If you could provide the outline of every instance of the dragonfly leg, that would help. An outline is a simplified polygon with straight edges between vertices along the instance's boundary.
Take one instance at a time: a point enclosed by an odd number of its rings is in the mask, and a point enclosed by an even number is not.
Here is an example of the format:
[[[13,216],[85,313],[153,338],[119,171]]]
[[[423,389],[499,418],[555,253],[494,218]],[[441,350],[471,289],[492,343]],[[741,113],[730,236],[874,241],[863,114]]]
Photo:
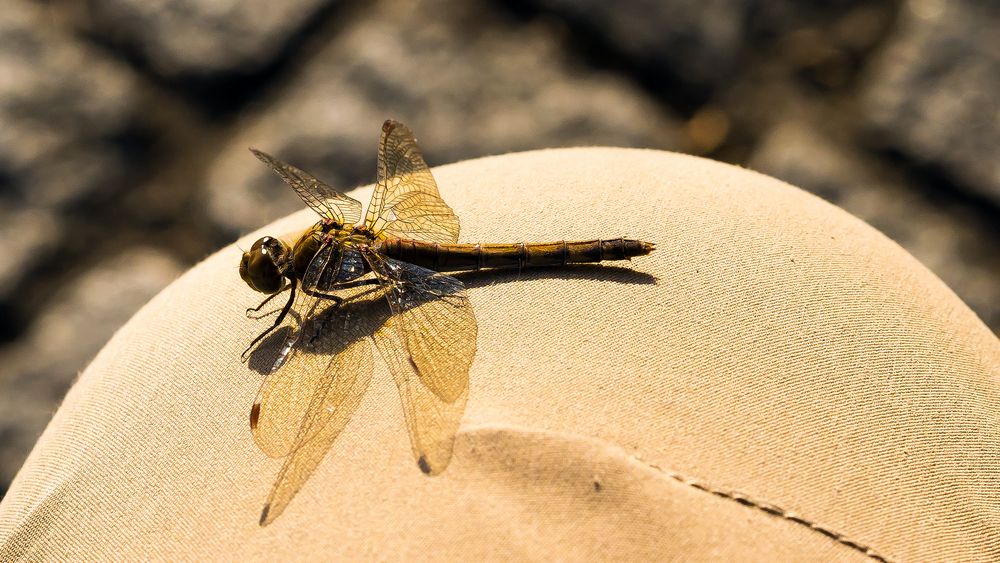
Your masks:
[[[340,305],[345,299],[341,297],[333,294],[328,293],[324,293],[316,290],[303,290],[306,294],[314,297],[331,300],[335,301],[336,305]]]
[[[248,361],[250,351],[262,340],[268,335],[279,327],[292,307],[295,297],[296,283],[294,279],[289,285],[290,290],[289,299],[280,311],[280,313],[271,326],[252,341],[241,355],[242,362]],[[277,293],[268,297],[257,309],[258,310],[266,304],[272,298],[279,294]]]
[[[276,297],[291,287],[290,284],[286,284],[277,292],[270,295],[261,302],[257,307],[249,308],[246,311],[246,317],[257,320],[276,313],[282,309],[278,309],[259,315],[252,315],[252,313],[257,313]]]
[[[368,278],[370,279],[357,280],[346,282],[333,286],[333,289],[344,289],[363,286],[366,285],[379,285],[379,280],[372,278]]]
[[[379,283],[377,279],[366,279],[364,280],[356,280],[334,285],[329,288],[331,290],[336,290],[345,289],[369,285],[376,285]],[[338,306],[346,299],[337,295],[320,291],[315,289],[309,290],[302,289],[308,295],[316,297],[335,301]]]

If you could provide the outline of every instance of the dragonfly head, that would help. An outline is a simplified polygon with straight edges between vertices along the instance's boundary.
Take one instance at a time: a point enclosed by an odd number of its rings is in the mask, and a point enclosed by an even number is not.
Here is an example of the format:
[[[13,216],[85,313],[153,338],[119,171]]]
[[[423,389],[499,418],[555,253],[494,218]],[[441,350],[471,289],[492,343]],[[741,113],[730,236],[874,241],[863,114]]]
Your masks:
[[[239,269],[241,277],[252,289],[267,294],[272,294],[277,292],[282,288],[284,280],[283,272],[288,261],[289,248],[287,244],[273,237],[266,236],[254,242],[249,251],[244,252],[242,256]]]

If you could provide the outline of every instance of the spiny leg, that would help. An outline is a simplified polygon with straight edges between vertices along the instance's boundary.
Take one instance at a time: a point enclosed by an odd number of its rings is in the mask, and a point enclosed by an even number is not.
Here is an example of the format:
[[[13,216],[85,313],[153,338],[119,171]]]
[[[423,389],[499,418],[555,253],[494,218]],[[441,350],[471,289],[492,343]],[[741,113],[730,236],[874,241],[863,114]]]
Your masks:
[[[334,285],[328,289],[335,290],[345,289],[369,285],[378,285],[378,280],[374,279],[367,279],[363,280],[357,280]],[[307,290],[303,289],[307,295],[331,300],[335,301],[338,306],[344,301],[344,298],[331,293],[327,293],[317,290]]]
[[[279,291],[270,295],[261,302],[257,307],[249,308],[246,311],[247,318],[258,320],[267,316],[269,316],[281,310],[277,309],[261,315],[257,316],[250,314],[258,312],[266,306],[270,302],[279,295],[291,287],[289,284],[285,284]]]
[[[248,360],[250,351],[264,338],[279,327],[291,308],[294,302],[296,287],[296,281],[293,279],[290,284],[290,291],[289,298],[271,327],[256,337],[248,346],[241,356],[242,361],[245,362]],[[273,294],[261,305],[262,306],[277,294]]]
[[[241,356],[243,362],[247,361],[251,349],[264,338],[279,327],[290,310],[294,302],[297,281],[293,278],[287,288],[290,288],[289,298],[271,327],[256,337],[249,345]],[[333,294],[312,290],[301,289],[308,295],[331,300],[338,306],[343,302],[344,298]],[[378,284],[378,280],[368,279],[354,281],[336,285],[334,289],[343,289],[368,285]],[[255,308],[250,308],[246,311],[249,318],[251,311],[258,311],[286,288],[269,296],[259,305]],[[262,318],[266,315],[256,318]]]
[[[310,296],[334,301],[335,302],[334,306],[336,307],[341,305],[344,300],[342,297],[332,294],[320,292],[316,290],[308,290],[302,289],[301,291]]]

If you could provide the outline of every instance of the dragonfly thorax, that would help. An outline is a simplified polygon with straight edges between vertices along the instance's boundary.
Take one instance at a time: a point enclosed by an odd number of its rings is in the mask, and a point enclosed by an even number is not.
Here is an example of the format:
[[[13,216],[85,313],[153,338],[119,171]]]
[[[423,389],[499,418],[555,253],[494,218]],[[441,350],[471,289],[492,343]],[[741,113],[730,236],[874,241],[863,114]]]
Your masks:
[[[291,251],[291,267],[284,271],[284,275],[301,281],[307,273],[311,264],[318,254],[322,253],[321,263],[328,265],[337,265],[336,269],[324,267],[329,277],[317,281],[325,283],[343,283],[361,276],[368,271],[360,253],[372,244],[373,238],[369,231],[359,227],[334,225],[321,221],[303,233],[294,244]]]
[[[250,250],[243,253],[239,269],[242,279],[253,289],[262,293],[271,294],[278,292],[284,286],[284,278],[288,269],[290,248],[285,242],[273,237],[265,236],[258,240],[251,246]]]

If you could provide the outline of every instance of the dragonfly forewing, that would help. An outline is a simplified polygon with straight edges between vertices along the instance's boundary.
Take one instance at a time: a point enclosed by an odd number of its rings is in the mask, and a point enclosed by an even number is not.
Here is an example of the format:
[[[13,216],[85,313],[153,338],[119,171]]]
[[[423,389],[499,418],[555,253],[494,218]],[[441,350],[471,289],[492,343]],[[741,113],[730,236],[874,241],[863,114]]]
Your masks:
[[[310,377],[306,386],[312,388],[312,395],[308,402],[303,401],[304,409],[291,451],[287,457],[268,498],[261,518],[262,524],[278,516],[310,476],[349,421],[360,404],[370,382],[373,371],[373,362],[368,338],[364,337],[348,342],[340,343],[341,348],[332,359],[327,357],[328,364],[319,371],[320,377]],[[305,371],[295,370],[299,376]],[[299,353],[298,358],[306,356]]]
[[[256,443],[265,454],[277,458],[287,456],[295,447],[300,426],[316,393],[320,392],[320,386],[329,379],[326,373],[332,366],[333,356],[345,348],[353,332],[350,326],[347,333],[331,331],[344,321],[342,313],[331,308],[334,302],[312,295],[321,278],[339,270],[339,260],[334,260],[335,252],[330,244],[320,249],[310,264],[295,297],[288,335],[273,364],[270,373],[263,383],[251,412],[251,426]]]
[[[250,148],[251,152],[281,177],[299,196],[306,204],[321,216],[334,221],[342,225],[355,223],[360,220],[362,212],[362,204],[321,181],[307,172],[256,149]]]
[[[452,243],[457,241],[460,229],[459,220],[451,208],[441,198],[435,181],[410,130],[400,123],[388,119],[383,125],[378,155],[377,182],[367,211],[365,223],[377,235],[423,240],[430,242]]]

